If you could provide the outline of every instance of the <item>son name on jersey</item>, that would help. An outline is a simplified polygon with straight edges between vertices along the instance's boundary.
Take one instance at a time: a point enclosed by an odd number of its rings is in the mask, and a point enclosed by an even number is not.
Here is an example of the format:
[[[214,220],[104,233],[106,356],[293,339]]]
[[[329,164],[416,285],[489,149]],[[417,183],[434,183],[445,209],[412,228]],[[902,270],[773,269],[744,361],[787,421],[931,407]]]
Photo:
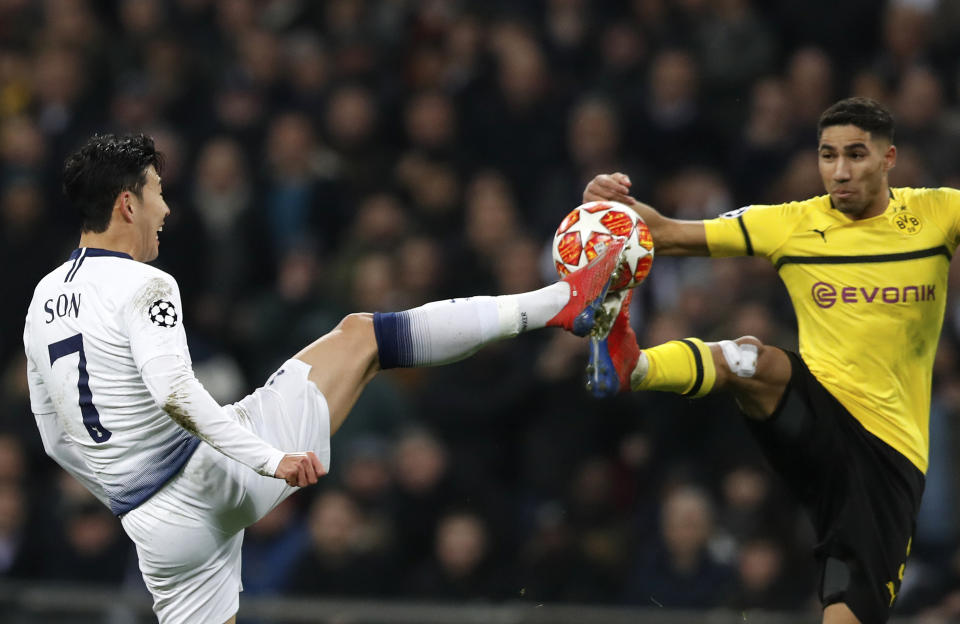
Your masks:
[[[57,318],[67,316],[78,318],[80,309],[80,293],[74,293],[70,295],[60,294],[55,300],[52,298],[47,300],[44,304],[44,310],[46,314],[46,325],[52,322]]]

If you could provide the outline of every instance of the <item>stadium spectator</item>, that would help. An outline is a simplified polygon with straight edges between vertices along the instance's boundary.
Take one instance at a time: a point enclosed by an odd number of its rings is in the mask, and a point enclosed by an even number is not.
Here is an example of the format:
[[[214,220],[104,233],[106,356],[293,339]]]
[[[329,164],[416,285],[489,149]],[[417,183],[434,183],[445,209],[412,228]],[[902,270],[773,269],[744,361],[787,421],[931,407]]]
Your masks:
[[[415,570],[405,585],[405,596],[459,602],[502,600],[511,595],[511,578],[498,568],[497,562],[492,555],[491,537],[481,516],[468,512],[454,512],[443,516],[438,520],[432,558]]]
[[[370,540],[366,518],[353,499],[340,490],[328,490],[319,495],[310,507],[308,523],[310,539],[309,546],[292,565],[287,589],[299,595],[329,596],[386,596],[392,578],[383,544]]]
[[[449,455],[444,445],[431,434],[422,429],[411,429],[401,433],[394,447],[393,459],[394,491],[391,505],[397,533],[396,542],[400,565],[405,569],[423,562],[430,552],[439,520],[443,513],[460,501],[466,492],[460,489],[450,469]]]
[[[296,502],[292,499],[286,499],[263,518],[249,527],[245,534],[242,555],[242,579],[244,591],[247,595],[280,595],[290,586],[293,569],[297,562],[310,547],[310,533]]]
[[[681,165],[700,164],[712,165],[719,162],[719,137],[715,136],[716,129],[711,127],[699,91],[699,68],[692,54],[684,49],[675,48],[662,50],[652,58],[649,74],[649,92],[641,108],[632,112],[625,133],[628,143],[659,176],[674,174]]]
[[[569,157],[565,162],[548,170],[542,183],[543,190],[535,205],[536,211],[524,216],[534,228],[536,233],[545,237],[553,233],[556,228],[556,206],[565,204],[566,200],[581,181],[588,181],[596,172],[627,169],[637,172],[636,179],[639,188],[645,188],[649,182],[645,177],[645,167],[635,160],[628,163],[623,155],[625,150],[623,130],[624,124],[620,108],[610,99],[597,95],[589,95],[580,99],[571,109],[566,130],[566,146]]]
[[[729,172],[738,204],[751,198],[768,196],[770,186],[779,176],[786,166],[796,142],[791,109],[792,104],[785,82],[777,77],[766,77],[752,84],[749,113],[742,127],[742,134],[734,139],[734,153],[729,166]]]
[[[682,484],[666,494],[663,500],[659,539],[637,554],[637,563],[630,575],[622,599],[631,604],[653,605],[676,608],[682,606],[705,608],[720,606],[727,597],[731,577],[729,567],[716,560],[708,548],[714,529],[713,519],[714,509],[709,497],[698,487]]]
[[[0,579],[15,580],[38,579],[48,578],[41,564],[45,553],[42,546],[42,537],[31,530],[29,509],[25,490],[22,484],[16,481],[0,481]]]
[[[745,611],[751,609],[771,611],[799,611],[812,601],[813,592],[809,582],[806,587],[796,582],[789,573],[788,559],[781,544],[771,538],[757,537],[748,540],[741,545],[737,559],[738,585],[734,590],[729,605],[738,610]]]
[[[931,69],[917,66],[904,70],[896,96],[894,107],[898,121],[897,141],[907,147],[913,147],[922,157],[921,170],[932,179],[945,179],[957,170],[956,164],[960,158],[960,129],[950,117],[945,115],[943,86],[938,77]]]
[[[53,539],[45,542],[40,564],[44,578],[75,583],[119,585],[126,575],[135,557],[131,543],[124,534],[118,519],[81,485],[65,473],[61,474],[57,513],[48,527]]]
[[[331,254],[345,221],[342,189],[337,179],[333,178],[323,169],[312,123],[305,114],[290,112],[274,118],[269,125],[267,140],[267,169],[262,202],[256,207],[259,211],[257,218],[265,224],[273,258],[278,259],[290,248],[311,241],[321,244],[320,254],[327,256]]]

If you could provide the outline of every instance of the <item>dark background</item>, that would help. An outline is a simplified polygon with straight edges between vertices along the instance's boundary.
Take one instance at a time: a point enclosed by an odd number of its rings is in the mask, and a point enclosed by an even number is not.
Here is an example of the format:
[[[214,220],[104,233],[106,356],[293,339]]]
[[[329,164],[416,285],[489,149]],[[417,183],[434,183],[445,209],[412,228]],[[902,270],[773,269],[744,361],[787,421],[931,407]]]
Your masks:
[[[179,279],[196,373],[220,402],[233,401],[258,386],[279,363],[353,311],[393,311],[447,297],[527,291],[554,280],[548,248],[553,230],[597,172],[624,171],[632,177],[634,194],[672,216],[700,220],[746,204],[802,199],[822,193],[815,152],[815,119],[834,100],[853,94],[876,97],[896,112],[899,161],[890,178],[893,186],[960,186],[960,8],[949,0],[852,1],[646,0],[492,2],[441,0],[130,0],[114,2],[0,0],[0,263],[4,273],[0,355],[0,579],[139,585],[134,552],[116,520],[45,457],[29,410],[21,338],[25,309],[37,279],[64,261],[78,239],[78,222],[59,190],[63,158],[94,132],[147,132],[168,156],[162,184],[172,212],[161,235],[159,266]],[[810,527],[764,466],[729,397],[693,401],[652,393],[594,402],[582,388],[585,343],[556,331],[543,331],[489,347],[466,362],[443,368],[389,372],[375,379],[335,441],[332,472],[321,484],[293,498],[247,532],[243,572],[247,594],[567,602],[816,611]],[[795,349],[795,321],[774,271],[762,261],[659,258],[634,300],[634,322],[643,345],[694,334],[708,340],[749,335]],[[946,617],[960,615],[960,553],[957,549],[956,412],[960,404],[955,297],[951,296],[935,373],[927,494],[897,610]]]

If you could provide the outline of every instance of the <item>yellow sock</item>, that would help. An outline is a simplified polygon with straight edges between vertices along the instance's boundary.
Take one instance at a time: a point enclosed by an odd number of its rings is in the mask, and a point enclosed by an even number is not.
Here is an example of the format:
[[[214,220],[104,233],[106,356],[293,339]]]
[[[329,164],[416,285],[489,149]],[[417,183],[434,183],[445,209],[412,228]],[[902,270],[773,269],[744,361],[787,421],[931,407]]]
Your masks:
[[[667,343],[643,350],[648,362],[647,374],[634,386],[634,390],[651,390],[672,392],[693,397],[701,397],[713,390],[716,380],[716,369],[710,349],[702,340],[695,338],[688,338]]]

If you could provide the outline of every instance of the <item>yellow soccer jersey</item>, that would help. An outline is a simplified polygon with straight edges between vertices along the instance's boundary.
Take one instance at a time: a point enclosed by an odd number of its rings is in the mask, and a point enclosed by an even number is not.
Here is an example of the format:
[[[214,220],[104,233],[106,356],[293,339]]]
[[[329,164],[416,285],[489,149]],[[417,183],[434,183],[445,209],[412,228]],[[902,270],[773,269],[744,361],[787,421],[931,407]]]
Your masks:
[[[928,464],[928,430],[933,362],[944,317],[949,261],[960,239],[960,191],[948,188],[932,189],[894,188],[884,214],[856,222],[832,207],[829,195],[781,205],[747,207],[704,222],[711,256],[757,255],[771,260],[788,290],[797,315],[800,353],[812,373],[868,431],[879,437],[925,472]]]

